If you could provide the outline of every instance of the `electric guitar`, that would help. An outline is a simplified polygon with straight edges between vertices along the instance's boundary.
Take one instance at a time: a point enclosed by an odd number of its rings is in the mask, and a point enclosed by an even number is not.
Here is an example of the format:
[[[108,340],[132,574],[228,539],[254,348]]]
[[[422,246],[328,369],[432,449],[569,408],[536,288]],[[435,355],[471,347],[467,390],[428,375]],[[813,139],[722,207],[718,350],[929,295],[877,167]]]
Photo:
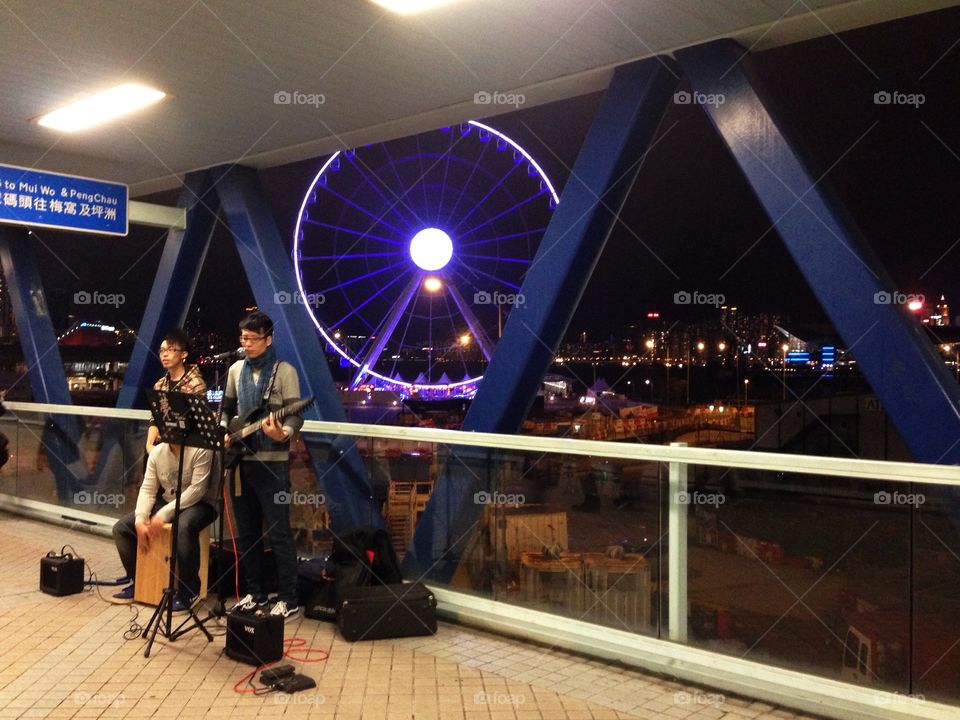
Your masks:
[[[289,415],[298,415],[315,402],[314,396],[308,397],[291,403],[284,407],[272,412],[268,408],[262,407],[253,409],[242,418],[235,418],[231,421],[228,429],[230,445],[225,452],[224,464],[229,469],[236,467],[244,456],[252,454],[255,452],[249,445],[246,439],[261,429],[268,416],[272,414],[278,424]]]

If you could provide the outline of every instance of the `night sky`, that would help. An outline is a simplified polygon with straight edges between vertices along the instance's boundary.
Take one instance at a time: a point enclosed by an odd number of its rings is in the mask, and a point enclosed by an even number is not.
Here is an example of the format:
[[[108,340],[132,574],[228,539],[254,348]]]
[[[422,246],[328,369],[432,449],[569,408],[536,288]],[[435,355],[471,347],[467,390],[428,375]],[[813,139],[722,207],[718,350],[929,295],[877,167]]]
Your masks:
[[[960,10],[954,9],[858,31],[755,54],[756,68],[807,149],[816,176],[830,168],[827,178],[903,293],[944,294],[960,313],[960,293],[956,271],[960,247],[960,128],[956,122],[960,108]],[[705,311],[672,304],[678,290],[720,293],[747,312],[783,313],[800,322],[824,321],[824,315],[774,229],[737,261],[771,226],[724,145],[699,106],[670,105],[654,148],[648,155],[570,327],[571,335],[586,329],[592,338],[619,333],[649,310],[659,310],[667,321],[705,319]],[[96,238],[39,231],[39,260],[56,322],[78,309],[70,303],[77,290],[123,293],[127,302],[119,308],[79,309],[84,316],[135,327],[140,323],[166,234],[159,229],[134,227],[128,239]],[[492,118],[489,123],[514,138],[540,162],[559,189],[564,185],[602,94],[595,94]],[[199,307],[205,328],[232,333],[245,306],[253,303],[229,234],[221,227],[215,235],[192,307]],[[281,235],[289,241],[302,196],[324,159],[319,158],[261,172]],[[882,90],[924,94],[921,107],[875,105],[874,93]],[[141,199],[173,205],[176,192]]]

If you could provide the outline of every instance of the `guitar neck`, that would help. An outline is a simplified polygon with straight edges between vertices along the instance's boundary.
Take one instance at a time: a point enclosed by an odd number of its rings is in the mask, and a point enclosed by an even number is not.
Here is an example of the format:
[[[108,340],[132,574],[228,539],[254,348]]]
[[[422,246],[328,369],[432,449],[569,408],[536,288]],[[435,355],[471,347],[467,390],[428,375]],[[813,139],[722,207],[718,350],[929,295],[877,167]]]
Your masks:
[[[266,418],[263,418],[243,428],[238,434],[240,438],[245,438],[261,429]],[[278,423],[291,414],[288,410],[283,409],[273,413],[272,413]]]
[[[297,402],[287,407],[279,409],[272,414],[277,422],[281,422],[287,417],[292,414],[297,414],[303,411],[308,405],[312,403],[312,395],[310,400]],[[251,435],[261,429],[266,417],[252,423],[233,434],[232,439],[243,439]]]

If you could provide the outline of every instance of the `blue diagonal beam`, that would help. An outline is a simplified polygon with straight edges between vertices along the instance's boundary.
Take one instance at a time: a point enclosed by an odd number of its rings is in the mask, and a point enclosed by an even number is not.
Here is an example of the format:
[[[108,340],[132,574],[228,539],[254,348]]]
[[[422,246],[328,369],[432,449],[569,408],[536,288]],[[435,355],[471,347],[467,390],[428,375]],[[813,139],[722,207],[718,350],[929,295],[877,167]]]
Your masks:
[[[639,167],[640,161],[653,137],[679,77],[668,59],[652,58],[617,68],[531,265],[521,289],[526,302],[511,313],[482,382],[463,423],[463,430],[514,434],[519,430],[573,315]],[[451,577],[482,509],[472,498],[496,472],[481,474],[470,471],[477,452],[453,447],[451,459],[429,502],[404,561],[407,573],[426,573],[442,581]]]
[[[234,237],[246,275],[259,307],[273,318],[275,343],[280,357],[291,363],[299,374],[302,395],[314,395],[317,401],[316,408],[307,414],[327,421],[346,422],[346,417],[317,334],[302,305],[278,302],[279,298],[292,298],[298,290],[290,251],[284,246],[255,170],[238,166],[225,166],[212,170],[225,217]],[[383,520],[373,501],[370,480],[353,439],[344,437],[317,437],[304,435],[318,480],[321,484],[334,533],[357,526],[383,526]]]
[[[922,329],[902,305],[878,303],[875,298],[894,295],[896,287],[858,228],[844,211],[838,198],[809,166],[798,141],[772,105],[770,92],[759,82],[742,47],[731,41],[719,41],[677,52],[693,88],[704,97],[723,98],[725,102],[705,104],[704,109],[723,138],[785,244],[824,309],[917,461],[957,465],[960,460],[960,389]]]
[[[33,246],[26,230],[0,227],[0,265],[6,280],[34,402],[67,405],[72,405],[63,364],[49,312]],[[80,433],[77,417],[70,415],[50,415],[45,417],[41,439],[57,489],[58,498],[61,503],[71,503],[75,492],[82,487],[78,475],[81,471],[82,464],[78,448]]]
[[[165,334],[172,328],[183,325],[196,286],[215,225],[218,202],[216,195],[210,192],[212,184],[209,172],[200,171],[187,174],[178,201],[178,206],[187,210],[186,230],[169,230],[128,368],[117,402],[119,408],[145,407],[144,390],[153,386],[154,381],[163,373],[156,353]]]

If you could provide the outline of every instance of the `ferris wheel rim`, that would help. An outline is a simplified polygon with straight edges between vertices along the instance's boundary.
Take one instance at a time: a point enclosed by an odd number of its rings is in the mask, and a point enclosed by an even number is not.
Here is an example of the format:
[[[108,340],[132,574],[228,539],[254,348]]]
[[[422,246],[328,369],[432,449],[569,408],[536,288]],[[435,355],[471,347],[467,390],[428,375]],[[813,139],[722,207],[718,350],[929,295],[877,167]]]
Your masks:
[[[328,345],[342,358],[368,376],[377,378],[385,383],[410,389],[428,389],[443,390],[457,388],[479,383],[485,376],[470,377],[459,381],[440,384],[411,382],[398,378],[386,376],[359,362],[355,358],[340,347],[335,338],[331,337],[322,323],[320,323],[309,303],[304,303],[304,308],[315,326]],[[299,251],[304,214],[311,195],[316,191],[317,184],[328,169],[345,150],[337,150],[325,161],[311,182],[299,209],[293,235],[293,256],[296,282],[301,297],[307,297],[303,282]],[[525,160],[530,163],[546,186],[555,205],[559,205],[559,196],[546,173],[540,165],[526,150],[507,135],[483,123],[470,119],[466,124],[487,132],[505,142],[522,155]]]

